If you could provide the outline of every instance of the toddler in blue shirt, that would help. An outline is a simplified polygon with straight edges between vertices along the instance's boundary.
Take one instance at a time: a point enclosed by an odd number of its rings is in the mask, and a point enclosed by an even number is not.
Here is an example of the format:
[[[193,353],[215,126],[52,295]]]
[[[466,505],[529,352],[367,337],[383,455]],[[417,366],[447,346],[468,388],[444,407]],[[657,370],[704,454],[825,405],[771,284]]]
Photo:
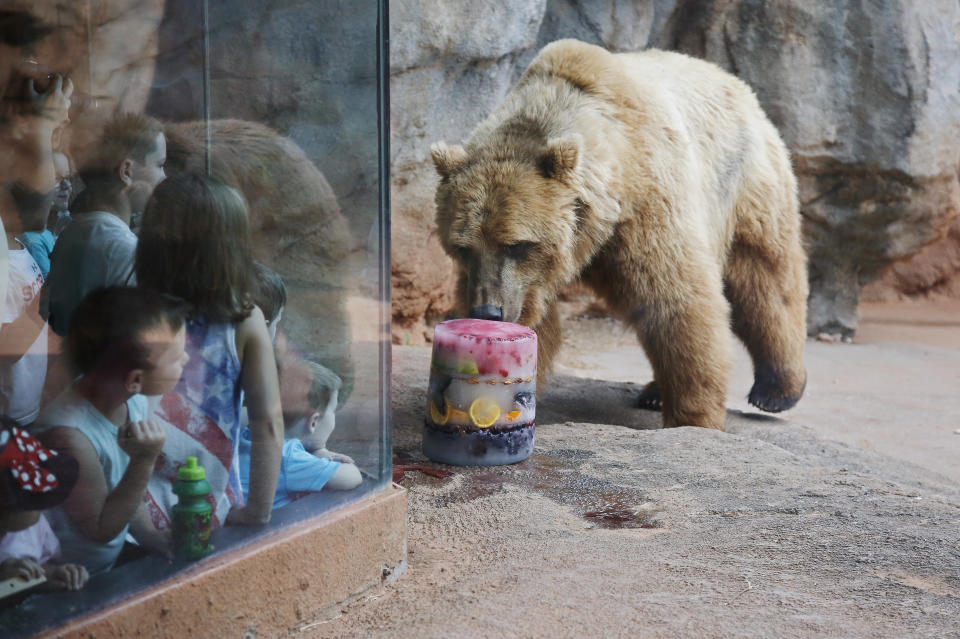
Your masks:
[[[280,473],[272,508],[284,506],[306,493],[319,491],[323,489],[348,490],[355,488],[362,482],[361,474],[351,458],[326,449],[326,443],[335,426],[335,412],[341,380],[333,372],[318,364],[300,359],[297,363],[284,369],[282,389],[285,434]],[[244,492],[248,491],[251,441],[249,431],[244,429],[239,444],[240,479]]]
[[[322,365],[293,356],[284,346],[278,356],[278,371],[282,378],[281,398],[285,428],[285,440],[282,450],[281,468],[272,508],[284,506],[303,494],[324,489],[349,490],[359,486],[363,479],[352,458],[327,450],[326,443],[335,426],[335,413],[341,381],[337,375]],[[286,288],[280,275],[262,263],[255,262],[252,266],[255,283],[255,302],[262,309],[272,339],[285,345],[285,339],[276,332],[286,303]],[[249,487],[251,439],[246,427],[241,433],[238,450],[241,487],[246,495]]]

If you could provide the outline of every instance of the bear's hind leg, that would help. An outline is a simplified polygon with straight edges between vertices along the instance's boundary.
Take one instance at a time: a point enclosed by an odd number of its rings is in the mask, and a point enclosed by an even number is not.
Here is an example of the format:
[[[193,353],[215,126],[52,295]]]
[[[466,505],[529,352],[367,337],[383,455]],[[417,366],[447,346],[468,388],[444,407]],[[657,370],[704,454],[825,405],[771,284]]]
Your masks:
[[[751,404],[767,412],[781,412],[794,406],[803,394],[806,382],[806,372],[803,362],[803,348],[806,337],[806,305],[808,285],[804,257],[798,241],[797,246],[786,255],[773,256],[755,247],[735,244],[728,259],[726,278],[726,293],[732,308],[732,324],[735,334],[743,341],[751,356],[754,368],[754,383],[747,398]]]

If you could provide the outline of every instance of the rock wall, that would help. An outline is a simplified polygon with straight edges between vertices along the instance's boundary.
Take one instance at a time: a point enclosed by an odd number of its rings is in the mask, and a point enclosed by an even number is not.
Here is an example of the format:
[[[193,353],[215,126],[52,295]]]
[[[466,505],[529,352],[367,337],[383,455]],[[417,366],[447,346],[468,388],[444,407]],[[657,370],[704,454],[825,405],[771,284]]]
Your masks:
[[[453,304],[453,270],[435,235],[433,194],[436,182],[435,172],[429,160],[429,145],[440,139],[461,140],[504,96],[512,83],[519,56],[534,48],[547,2],[543,0],[521,2],[470,0],[454,3],[439,0],[405,0],[390,2],[390,53],[392,208],[392,265],[394,340],[399,343],[424,343],[429,323],[441,318]]]
[[[813,4],[799,0],[777,0],[773,2],[717,2],[678,29],[660,35],[657,43],[711,59],[750,83],[791,149],[798,178],[810,259],[809,329],[850,334],[856,329],[856,307],[861,286],[878,278],[890,263],[907,258],[944,235],[960,209],[957,145],[960,140],[960,5],[948,0],[917,3],[907,0],[880,3],[852,0]]]
[[[439,251],[433,232],[433,172],[427,148],[434,140],[461,141],[501,98],[541,45],[561,37],[574,37],[619,51],[655,47],[678,50],[713,61],[751,84],[794,155],[810,258],[809,332],[853,333],[857,324],[856,309],[861,287],[889,271],[873,295],[920,291],[947,283],[959,272],[960,230],[947,234],[960,209],[957,150],[960,140],[960,6],[953,0],[871,2],[855,0],[811,4],[802,0],[544,0],[447,3],[439,0],[400,0],[391,3],[391,63],[393,174],[393,268],[395,340],[403,343],[423,340],[426,323],[443,316],[451,304],[452,265]]]
[[[206,16],[197,0],[166,0],[163,20],[158,29],[159,55],[146,109],[164,120],[239,119],[267,124],[297,144],[328,180],[360,246],[364,243],[377,218],[378,151],[376,107],[376,3],[327,0],[320,2],[288,2],[253,0],[209,2]],[[204,86],[204,47],[208,51],[207,86]]]
[[[949,228],[945,236],[924,248],[909,258],[895,262],[887,268],[881,278],[865,286],[862,291],[861,299],[865,301],[898,301],[912,297],[945,297],[960,299],[960,217]]]

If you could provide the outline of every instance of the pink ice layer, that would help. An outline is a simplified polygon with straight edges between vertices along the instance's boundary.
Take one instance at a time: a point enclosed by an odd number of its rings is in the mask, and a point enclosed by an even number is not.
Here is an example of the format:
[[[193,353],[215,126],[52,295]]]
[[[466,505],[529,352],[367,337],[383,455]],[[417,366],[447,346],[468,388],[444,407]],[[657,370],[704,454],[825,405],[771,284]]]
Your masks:
[[[498,376],[506,378],[536,376],[537,335],[531,328],[513,323],[474,319],[458,319],[443,322],[436,326],[434,336],[434,357],[450,363],[473,361],[480,376]]]

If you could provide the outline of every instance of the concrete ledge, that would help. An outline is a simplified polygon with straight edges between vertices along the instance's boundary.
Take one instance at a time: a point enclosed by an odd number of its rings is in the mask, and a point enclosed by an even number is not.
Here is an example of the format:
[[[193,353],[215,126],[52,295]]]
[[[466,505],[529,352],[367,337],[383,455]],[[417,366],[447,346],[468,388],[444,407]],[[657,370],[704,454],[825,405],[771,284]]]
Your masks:
[[[44,636],[88,639],[94,637],[156,637],[273,636],[306,624],[332,606],[351,600],[400,574],[406,567],[406,490],[394,484],[385,490],[342,509],[289,528],[273,536],[216,559],[98,613],[75,621]]]

